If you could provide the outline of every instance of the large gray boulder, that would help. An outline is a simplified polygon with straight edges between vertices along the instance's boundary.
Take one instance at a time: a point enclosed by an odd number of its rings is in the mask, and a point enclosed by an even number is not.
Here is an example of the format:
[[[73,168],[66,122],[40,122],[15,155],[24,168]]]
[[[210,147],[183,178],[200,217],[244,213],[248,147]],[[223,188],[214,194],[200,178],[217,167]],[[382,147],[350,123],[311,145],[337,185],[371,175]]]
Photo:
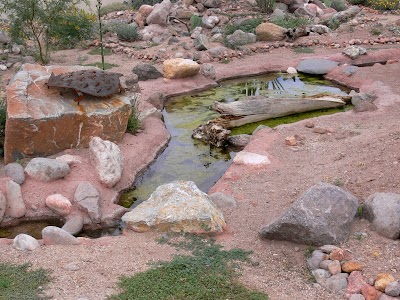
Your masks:
[[[121,152],[118,146],[114,143],[110,141],[103,140],[99,137],[92,137],[89,144],[90,148],[89,147],[90,159],[91,163],[95,168],[99,177],[101,183],[107,187],[111,188],[118,182],[119,182],[122,176],[123,166],[123,162]]]
[[[256,35],[252,33],[245,32],[241,30],[236,30],[233,34],[229,35],[226,37],[227,43],[233,47],[234,48],[245,45],[255,43],[257,39]]]
[[[297,243],[318,245],[329,244],[340,244],[349,236],[350,228],[356,214],[358,206],[358,201],[353,195],[336,186],[325,183],[319,183],[309,189],[286,210],[281,217],[261,229],[260,234],[264,237],[270,239],[285,240],[292,241]]]
[[[364,204],[364,217],[371,222],[371,226],[374,231],[381,235],[390,239],[397,240],[400,236],[400,194],[388,193],[377,193],[372,195],[367,198]]]
[[[301,61],[296,68],[297,70],[298,71],[303,73],[310,74],[321,75],[326,74],[334,68],[338,66],[340,64],[337,62],[325,59],[313,58],[311,59],[306,59]]]
[[[33,158],[28,164],[25,169],[25,172],[31,177],[37,180],[44,181],[51,181],[63,178],[70,172],[70,168],[66,162],[54,159],[44,158]]]
[[[24,183],[25,179],[25,176],[24,169],[21,164],[17,163],[9,163],[4,167],[3,171],[5,175],[13,179],[16,183],[20,184],[20,185]]]
[[[78,186],[75,192],[74,199],[78,205],[83,211],[87,212],[91,220],[96,223],[100,223],[101,219],[100,199],[100,195],[96,187],[88,182],[81,182]]]
[[[132,230],[141,232],[153,229],[164,231],[199,233],[221,233],[226,225],[222,214],[204,192],[200,191],[194,183],[190,181],[174,181],[174,182],[160,186],[151,194],[150,198],[139,205],[130,212],[125,214],[122,219]]]
[[[171,9],[172,5],[172,4],[170,0],[163,0],[161,3],[155,4],[152,11],[148,16],[146,19],[146,23],[150,25],[153,24],[161,25],[162,26],[166,26],[167,24],[167,19]]]

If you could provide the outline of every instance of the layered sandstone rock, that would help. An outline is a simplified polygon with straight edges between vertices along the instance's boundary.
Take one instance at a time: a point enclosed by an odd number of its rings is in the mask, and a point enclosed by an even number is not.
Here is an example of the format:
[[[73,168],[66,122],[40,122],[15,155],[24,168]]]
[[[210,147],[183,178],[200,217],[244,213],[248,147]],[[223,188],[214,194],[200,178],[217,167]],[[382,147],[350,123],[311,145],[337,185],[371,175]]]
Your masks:
[[[88,67],[76,66],[42,66],[30,64],[24,64],[21,69],[12,80],[7,91],[7,120],[5,142],[5,163],[26,157],[44,156],[57,153],[69,148],[83,148],[88,147],[91,136],[97,136],[115,142],[121,142],[131,110],[130,100],[133,95],[129,93],[116,94],[109,97],[101,98],[85,95],[79,106],[74,100],[78,96],[73,90],[54,88],[47,88],[46,84],[51,73],[59,74],[81,70]]]

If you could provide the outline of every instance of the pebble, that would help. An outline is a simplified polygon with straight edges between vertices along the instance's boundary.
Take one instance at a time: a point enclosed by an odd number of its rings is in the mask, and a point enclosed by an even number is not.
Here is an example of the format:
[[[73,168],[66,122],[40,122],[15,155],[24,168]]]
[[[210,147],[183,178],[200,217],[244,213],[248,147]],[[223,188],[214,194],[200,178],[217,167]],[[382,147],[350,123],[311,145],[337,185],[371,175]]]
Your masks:
[[[319,127],[315,127],[313,130],[314,133],[323,134],[327,133],[327,129]]]
[[[75,263],[71,262],[71,263],[66,264],[62,267],[66,270],[72,271],[76,271],[80,269],[80,267]]]

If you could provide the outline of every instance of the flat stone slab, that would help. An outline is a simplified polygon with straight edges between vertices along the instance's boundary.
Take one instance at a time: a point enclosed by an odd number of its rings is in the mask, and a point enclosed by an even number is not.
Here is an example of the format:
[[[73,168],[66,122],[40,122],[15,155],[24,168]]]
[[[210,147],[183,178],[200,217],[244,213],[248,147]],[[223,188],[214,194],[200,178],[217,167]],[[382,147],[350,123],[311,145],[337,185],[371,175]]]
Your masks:
[[[52,72],[57,75],[64,73],[94,68],[90,67],[76,66],[43,66],[31,64],[24,64],[21,69],[12,80],[7,90],[7,119],[4,150],[6,163],[26,157],[44,156],[54,154],[70,148],[85,148],[89,146],[90,136],[98,136],[103,139],[112,141],[116,143],[120,142],[126,129],[127,122],[131,111],[131,100],[133,96],[131,93],[118,93],[108,97],[101,98],[84,94],[84,98],[79,105],[73,101],[77,96],[75,90],[59,88],[48,88],[46,84]]]
[[[325,59],[315,58],[311,58],[313,59],[306,59],[300,62],[297,67],[296,66],[297,71],[308,74],[322,75],[327,73],[339,65],[339,63],[338,62]]]

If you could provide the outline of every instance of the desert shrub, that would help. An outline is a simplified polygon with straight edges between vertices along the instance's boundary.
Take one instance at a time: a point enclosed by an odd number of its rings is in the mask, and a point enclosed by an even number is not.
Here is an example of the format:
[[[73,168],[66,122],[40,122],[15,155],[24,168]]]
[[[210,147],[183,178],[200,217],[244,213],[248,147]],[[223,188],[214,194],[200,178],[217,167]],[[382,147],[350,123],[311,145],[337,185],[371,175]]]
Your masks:
[[[276,17],[271,20],[271,22],[275,24],[284,28],[294,28],[304,26],[310,24],[310,20],[308,18],[302,17],[296,17],[292,15],[286,15],[282,17]]]
[[[140,39],[140,35],[137,27],[134,25],[129,24],[120,22],[112,22],[114,23],[110,23],[105,26],[105,31],[112,32],[116,33],[119,39],[125,41],[133,41],[138,40]]]
[[[347,7],[344,1],[342,0],[332,0],[330,6],[332,8],[336,10],[337,11],[342,11],[346,10]]]
[[[393,10],[400,9],[400,1],[398,0],[366,0],[366,5],[374,9],[381,10]]]
[[[134,98],[132,107],[130,108],[132,109],[131,114],[128,120],[126,132],[132,134],[134,134],[138,132],[141,128],[141,123],[139,119],[139,116],[137,108],[138,104],[138,97]]]
[[[257,4],[263,13],[271,13],[274,9],[274,8],[276,1],[274,0],[256,0],[257,2]]]
[[[152,6],[158,3],[162,2],[162,0],[131,0],[131,5],[136,9],[140,8],[140,6],[145,5],[150,5]]]
[[[126,3],[110,3],[112,4],[105,5],[101,7],[100,11],[100,15],[103,16],[115,11],[122,11],[132,9],[132,6]]]
[[[190,29],[191,31],[195,29],[197,27],[201,27],[202,23],[202,20],[200,16],[193,14],[190,19]]]
[[[225,36],[232,34],[237,30],[241,30],[245,32],[255,33],[255,28],[263,22],[264,21],[260,18],[251,18],[253,19],[249,19],[242,21],[240,25],[230,24],[226,25],[223,29],[223,32]]]
[[[80,41],[89,39],[93,36],[94,32],[94,25],[96,18],[94,14],[88,13],[81,9],[74,7],[73,9],[65,14],[62,21],[53,25],[50,29],[50,34],[55,40],[59,46],[66,48],[71,48],[75,46]]]
[[[339,20],[336,18],[331,18],[327,20],[326,24],[329,28],[333,30],[337,29],[340,25],[341,24],[340,20]]]

